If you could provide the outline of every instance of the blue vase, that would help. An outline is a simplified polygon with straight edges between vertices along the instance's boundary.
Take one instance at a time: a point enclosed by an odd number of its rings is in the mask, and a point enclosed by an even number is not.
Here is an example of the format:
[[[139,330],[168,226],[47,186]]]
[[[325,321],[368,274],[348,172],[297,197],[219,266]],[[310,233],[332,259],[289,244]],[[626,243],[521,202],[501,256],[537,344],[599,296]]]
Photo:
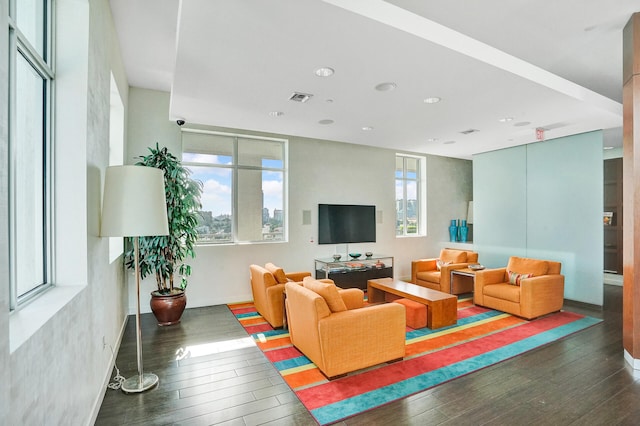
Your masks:
[[[452,221],[451,219],[451,224],[449,227],[450,238],[450,242],[456,242],[457,240],[458,227],[456,225],[456,221],[454,218]]]
[[[465,242],[467,241],[468,231],[467,221],[466,220],[462,220],[462,224],[459,229],[460,237],[460,242]]]

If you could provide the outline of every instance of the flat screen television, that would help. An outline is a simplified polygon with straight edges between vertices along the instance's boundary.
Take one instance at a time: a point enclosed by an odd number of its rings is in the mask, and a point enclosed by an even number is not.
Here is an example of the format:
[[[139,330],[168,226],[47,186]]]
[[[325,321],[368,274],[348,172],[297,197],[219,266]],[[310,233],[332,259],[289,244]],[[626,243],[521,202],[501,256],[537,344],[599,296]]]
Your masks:
[[[376,229],[375,206],[371,205],[351,205],[329,204],[318,204],[318,244],[336,244],[351,243],[376,242]]]

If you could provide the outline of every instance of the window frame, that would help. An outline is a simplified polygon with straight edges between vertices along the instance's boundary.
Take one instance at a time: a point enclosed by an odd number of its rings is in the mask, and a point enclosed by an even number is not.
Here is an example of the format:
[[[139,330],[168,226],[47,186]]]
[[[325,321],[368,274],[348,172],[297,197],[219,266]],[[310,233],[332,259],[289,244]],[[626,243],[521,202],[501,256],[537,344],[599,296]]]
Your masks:
[[[182,127],[181,135],[188,133],[228,137],[233,139],[233,147],[231,157],[231,164],[216,164],[185,161],[181,161],[185,167],[195,166],[194,167],[231,170],[231,239],[219,242],[211,241],[198,241],[196,245],[207,246],[253,244],[268,244],[288,242],[288,143],[287,139],[268,136],[223,132]],[[239,220],[239,181],[238,176],[241,171],[258,171],[263,172],[267,171],[282,172],[282,239],[272,240],[268,239],[256,240],[239,240]],[[282,151],[282,168],[248,165],[240,164],[239,153],[239,143],[240,139],[246,139],[280,143]],[[184,141],[182,142],[181,153],[185,153]]]
[[[54,242],[53,213],[54,198],[53,187],[54,144],[53,140],[54,128],[54,81],[55,77],[54,44],[55,22],[53,0],[40,0],[43,4],[43,18],[41,23],[43,31],[42,56],[19,29],[16,17],[16,0],[11,0],[9,5],[8,28],[8,107],[9,169],[8,173],[9,187],[9,246],[10,250],[9,265],[9,308],[11,312],[22,306],[46,290],[53,286],[54,266],[53,246]],[[43,282],[31,285],[29,291],[19,294],[17,272],[19,261],[16,252],[17,242],[21,235],[16,225],[17,214],[17,195],[20,190],[17,180],[17,156],[16,152],[17,138],[17,63],[22,60],[31,67],[32,71],[42,78],[42,144],[38,148],[42,150],[42,217],[42,258],[38,265],[42,268]]]
[[[398,159],[402,159],[402,176],[398,177],[396,174],[398,170],[394,164],[394,187],[397,187],[397,182],[402,181],[402,212],[398,211],[398,199],[396,193],[396,219],[395,234],[396,238],[415,237],[427,236],[426,210],[426,157],[422,156],[400,153],[396,153],[393,161],[397,164]],[[407,233],[408,228],[407,211],[408,201],[407,189],[409,182],[415,183],[416,187],[416,205],[418,210],[416,213],[416,224],[417,228],[415,233]],[[407,160],[413,160],[417,161],[416,174],[416,178],[407,178]],[[401,212],[402,214],[402,233],[398,233],[398,220]]]

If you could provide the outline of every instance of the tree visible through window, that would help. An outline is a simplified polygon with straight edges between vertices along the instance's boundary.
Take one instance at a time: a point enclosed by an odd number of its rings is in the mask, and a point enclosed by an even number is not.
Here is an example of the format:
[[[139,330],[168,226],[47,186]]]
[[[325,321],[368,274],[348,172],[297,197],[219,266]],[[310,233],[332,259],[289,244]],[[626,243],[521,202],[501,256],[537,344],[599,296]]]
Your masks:
[[[184,129],[182,134],[183,148],[183,162],[192,172],[192,178],[202,181],[204,186],[201,200],[203,205],[198,231],[200,243],[268,242],[286,240],[285,192],[286,172],[285,158],[286,144],[284,140],[198,131]]]

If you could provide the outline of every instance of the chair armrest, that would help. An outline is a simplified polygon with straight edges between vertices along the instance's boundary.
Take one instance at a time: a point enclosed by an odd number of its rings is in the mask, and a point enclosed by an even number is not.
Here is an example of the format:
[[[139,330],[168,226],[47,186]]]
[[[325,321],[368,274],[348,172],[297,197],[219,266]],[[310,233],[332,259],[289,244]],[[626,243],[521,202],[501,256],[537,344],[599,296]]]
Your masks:
[[[296,282],[302,282],[305,276],[311,276],[311,272],[288,272],[290,273],[285,273],[285,276],[290,280]]]
[[[338,291],[344,302],[348,310],[356,309],[364,307],[364,293],[361,289],[355,288],[349,288],[347,289],[339,289]]]
[[[416,274],[419,272],[428,271],[437,269],[436,263],[437,259],[435,257],[430,259],[423,259],[413,260],[411,263],[411,282],[415,284],[416,282]]]
[[[486,285],[497,284],[508,282],[505,278],[506,276],[506,267],[502,268],[480,270],[475,273],[474,286],[474,303],[478,305],[484,305],[483,299],[484,293],[484,288]]]
[[[522,279],[521,282],[521,313],[523,317],[531,319],[538,316],[542,313],[546,313],[561,310],[563,305],[564,297],[564,276],[560,274],[551,274]]]

